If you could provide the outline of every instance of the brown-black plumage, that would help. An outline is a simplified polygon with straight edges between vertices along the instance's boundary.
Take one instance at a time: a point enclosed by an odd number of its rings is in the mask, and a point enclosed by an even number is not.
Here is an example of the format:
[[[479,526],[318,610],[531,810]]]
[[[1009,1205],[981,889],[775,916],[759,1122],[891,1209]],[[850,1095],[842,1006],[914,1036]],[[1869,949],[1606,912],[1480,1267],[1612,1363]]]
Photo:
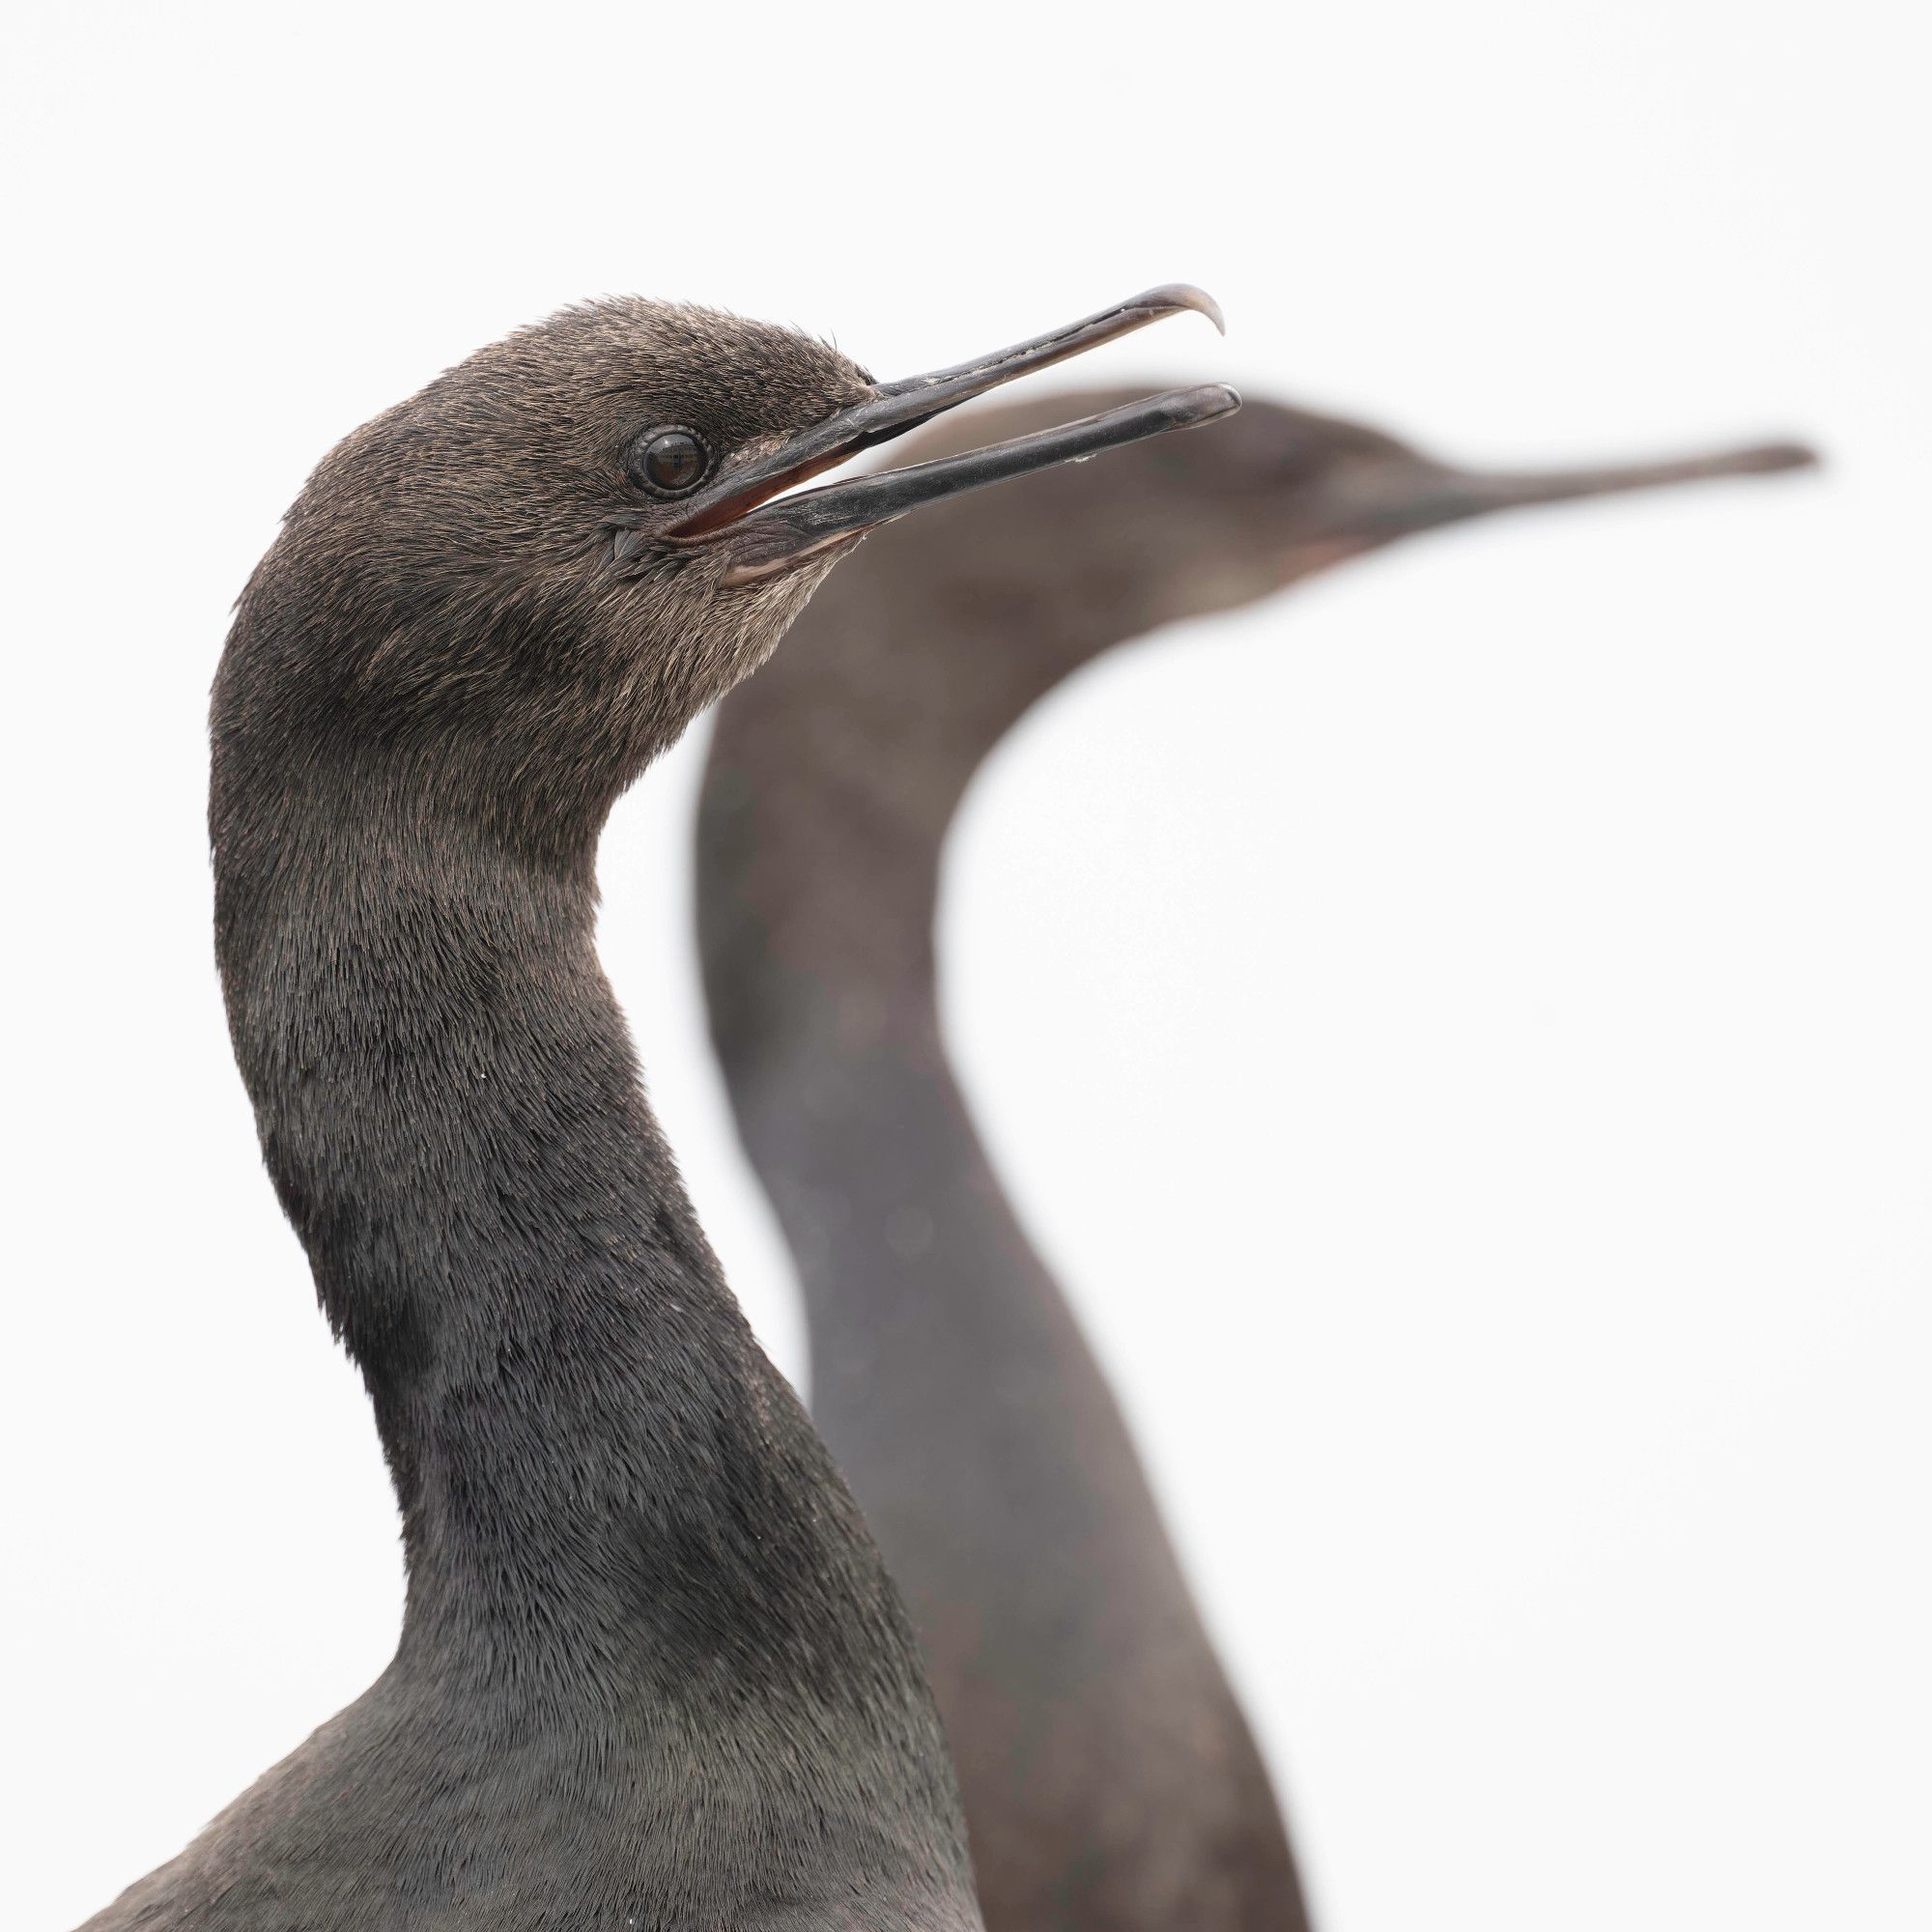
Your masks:
[[[1168,290],[966,370],[883,385],[822,343],[712,313],[627,299],[572,310],[481,352],[348,439],[317,469],[242,597],[213,692],[211,811],[218,955],[233,1038],[277,1193],[308,1252],[324,1309],[364,1374],[402,1510],[409,1598],[397,1657],[374,1687],[237,1801],[193,1844],[90,1921],[93,1932],[595,1932],[706,1927],[967,1928],[978,1922],[952,1779],[903,1611],[817,1434],[750,1336],[691,1210],[593,948],[595,841],[611,802],[701,706],[760,662],[834,560],[880,513],[1235,407],[1225,389],[1163,398],[1007,451],[762,504],[775,490],[1028,367],[1205,298]]]
[[[1143,445],[1092,478],[1051,472],[881,533],[805,613],[781,662],[721,706],[701,801],[698,911],[713,1031],[746,1146],[778,1209],[805,1285],[814,1412],[912,1607],[960,1775],[982,1907],[992,1932],[1293,1931],[1306,1918],[1293,1863],[1264,1770],[1190,1599],[1119,1411],[1065,1301],[1002,1195],[949,1068],[936,1012],[932,924],[944,835],[975,768],[1035,700],[1103,649],[1172,621],[1243,604],[1403,534],[1509,506],[1803,463],[1804,452],[1781,446],[1662,466],[1492,476],[1438,465],[1376,431],[1291,409],[1254,403],[1210,435]],[[1122,1212],[1212,1213],[1212,1204],[1162,1200],[1160,1149],[1122,1180]],[[1021,432],[1044,410],[1104,408],[1112,396],[1012,406],[1001,428]],[[1224,1291],[1236,1321],[1240,1286],[1174,1283],[1185,1310]],[[920,452],[954,447],[956,424],[923,438]]]

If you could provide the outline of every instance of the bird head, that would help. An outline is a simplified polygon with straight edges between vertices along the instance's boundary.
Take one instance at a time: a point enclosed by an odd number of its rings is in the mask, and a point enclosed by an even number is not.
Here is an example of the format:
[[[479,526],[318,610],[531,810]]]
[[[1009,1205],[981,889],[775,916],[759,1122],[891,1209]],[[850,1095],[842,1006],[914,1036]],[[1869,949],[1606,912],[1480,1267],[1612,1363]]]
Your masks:
[[[1199,291],[1170,286],[970,363],[883,384],[831,346],[791,330],[706,310],[627,298],[574,307],[480,351],[349,437],[319,465],[243,593],[214,695],[216,762],[247,762],[281,782],[322,765],[376,774],[389,792],[435,793],[493,816],[558,830],[593,829],[619,791],[705,705],[761,662],[834,561],[873,527],[958,493],[1234,412],[1239,399],[1222,384],[1122,402],[1101,415],[916,467],[801,488],[838,464],[1003,383],[1182,309],[1215,310]]]
[[[1102,479],[1042,474],[1009,492],[949,506],[945,513],[884,538],[865,573],[896,572],[918,582],[921,603],[1010,611],[1015,620],[1000,634],[1034,652],[1049,638],[1064,656],[1062,673],[1106,646],[1170,622],[1248,605],[1330,566],[1417,533],[1508,509],[1698,480],[1800,468],[1816,461],[1809,449],[1787,443],[1753,445],[1669,461],[1541,471],[1473,470],[1438,461],[1373,428],[1250,396],[1238,416],[1208,438],[1151,441],[1110,464]],[[1023,435],[1055,413],[1118,409],[1131,392],[1093,391],[1033,398],[985,413],[975,426],[979,434]],[[918,454],[942,456],[958,446],[965,423],[939,423],[919,440]]]

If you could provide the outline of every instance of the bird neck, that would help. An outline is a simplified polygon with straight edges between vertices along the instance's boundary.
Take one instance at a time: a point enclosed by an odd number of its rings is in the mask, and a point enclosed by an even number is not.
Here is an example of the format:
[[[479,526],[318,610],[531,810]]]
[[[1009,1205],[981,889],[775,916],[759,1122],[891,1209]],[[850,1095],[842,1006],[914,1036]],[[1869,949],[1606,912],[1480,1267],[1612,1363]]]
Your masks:
[[[868,1122],[887,1128],[896,1109],[909,1105],[935,1122],[948,1113],[952,1089],[938,1019],[934,943],[940,845],[951,804],[897,813],[877,794],[858,796],[807,777],[801,785],[728,738],[729,719],[722,721],[698,809],[697,909],[704,981],[713,1040],[749,1151],[775,1193],[784,1187],[791,1156],[817,1137],[859,1131]]]
[[[1111,640],[1061,587],[989,577],[932,584],[930,552],[890,529],[874,537],[867,570],[833,577],[793,627],[782,652],[720,706],[698,813],[698,923],[714,1037],[740,1110],[790,1112],[794,1096],[846,1088],[867,1064],[900,1063],[942,1071],[933,935],[944,840],[980,762],[1036,701]]]
[[[475,1667],[553,1699],[641,1673],[668,1696],[728,1661],[735,1696],[813,1666],[849,1687],[895,1676],[909,1704],[923,1700],[909,1637],[868,1539],[814,1432],[744,1326],[643,1097],[625,1025],[595,957],[590,852],[531,858],[355,782],[303,781],[298,806],[270,785],[223,787],[217,771],[217,940],[233,1036],[275,1187],[309,1254],[323,1305],[367,1380],[402,1509],[410,1591],[402,1659],[434,1659],[440,1672]]]
[[[843,1462],[855,1447],[845,1429],[888,1417],[896,1385],[920,1389],[931,1368],[981,1344],[1010,1356],[1038,1340],[1043,1310],[1058,1322],[1059,1302],[1007,1207],[948,1062],[939,1016],[934,931],[945,837],[980,763],[1033,702],[1100,647],[1071,613],[1025,584],[970,598],[935,595],[911,557],[898,569],[889,530],[849,585],[836,575],[796,624],[781,654],[721,706],[699,803],[697,884],[700,949],[713,1037],[744,1144],[785,1227],[810,1311],[814,1412]]]

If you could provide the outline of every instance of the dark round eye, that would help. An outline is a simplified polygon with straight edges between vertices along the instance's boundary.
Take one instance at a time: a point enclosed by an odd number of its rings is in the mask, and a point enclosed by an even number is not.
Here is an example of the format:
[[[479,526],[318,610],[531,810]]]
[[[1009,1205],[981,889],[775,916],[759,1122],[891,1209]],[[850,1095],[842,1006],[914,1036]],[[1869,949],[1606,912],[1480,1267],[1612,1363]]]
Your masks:
[[[674,497],[688,493],[701,481],[710,464],[706,447],[694,433],[683,429],[665,429],[646,434],[635,444],[628,465],[632,479],[653,495]]]

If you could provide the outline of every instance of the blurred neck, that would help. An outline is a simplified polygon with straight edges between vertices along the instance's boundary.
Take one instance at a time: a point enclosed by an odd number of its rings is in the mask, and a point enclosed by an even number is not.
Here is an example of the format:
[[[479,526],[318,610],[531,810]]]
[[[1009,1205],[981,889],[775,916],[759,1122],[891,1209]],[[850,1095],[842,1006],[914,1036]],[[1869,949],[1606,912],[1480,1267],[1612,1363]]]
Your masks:
[[[934,929],[943,850],[950,826],[980,764],[1030,707],[1099,647],[1081,633],[1080,606],[1059,586],[1008,582],[991,576],[927,582],[928,548],[891,528],[872,539],[864,568],[834,575],[759,677],[737,689],[720,708],[699,807],[698,919],[713,1033],[742,1119],[789,1094],[848,1085],[867,1059],[885,1054],[944,1076],[937,1023]]]

